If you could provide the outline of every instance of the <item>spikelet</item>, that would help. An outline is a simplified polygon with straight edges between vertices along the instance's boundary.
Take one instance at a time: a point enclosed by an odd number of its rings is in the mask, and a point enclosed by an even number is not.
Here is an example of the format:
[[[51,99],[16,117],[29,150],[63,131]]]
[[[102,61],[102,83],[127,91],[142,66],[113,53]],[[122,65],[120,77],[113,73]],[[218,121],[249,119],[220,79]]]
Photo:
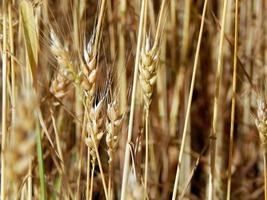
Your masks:
[[[66,93],[67,89],[67,85],[69,85],[70,81],[73,81],[75,76],[74,75],[72,63],[69,58],[68,54],[68,48],[63,46],[60,42],[53,29],[50,33],[51,41],[51,51],[52,53],[55,57],[58,63],[59,67],[58,73],[56,75],[50,87],[50,92],[54,94],[59,99],[64,97]],[[52,103],[56,106],[57,104],[58,106],[57,102]]]
[[[51,40],[51,44],[50,48],[52,53],[55,57],[58,63],[60,68],[60,72],[66,77],[70,80],[74,80],[74,74],[75,74],[73,70],[73,63],[70,58],[69,51],[68,47],[62,45],[59,39],[53,30],[51,30],[50,34]]]
[[[61,99],[66,95],[67,91],[67,87],[70,83],[70,81],[63,76],[59,73],[58,73],[54,80],[53,80],[51,85],[50,88],[50,92],[54,94],[58,99]],[[53,103],[54,106],[56,106],[60,104],[56,101],[54,102]]]
[[[259,134],[262,146],[264,151],[266,151],[267,149],[267,111],[266,102],[264,98],[264,97],[261,96],[257,98],[257,117],[255,121],[255,123],[257,127]]]
[[[117,102],[118,101],[114,101],[109,104],[108,103],[107,113],[106,128],[107,132],[106,141],[108,149],[109,161],[107,162],[111,163],[113,159],[113,153],[116,149],[118,145],[118,134],[121,128],[122,122],[122,117],[119,113],[119,110]]]
[[[139,77],[142,90],[143,94],[144,101],[145,105],[145,108],[148,109],[151,103],[151,99],[153,91],[153,87],[156,81],[157,75],[157,63],[156,63],[158,55],[151,49],[151,46],[148,38],[147,38],[144,46],[141,53],[141,59],[139,67]]]
[[[84,48],[84,57],[85,63],[82,63],[81,68],[82,72],[81,77],[82,75],[81,85],[87,99],[86,101],[87,105],[92,103],[95,92],[95,88],[96,76],[98,68],[97,69],[96,62],[96,55],[93,54],[93,49],[94,33],[87,45],[88,46]]]
[[[87,131],[88,135],[85,139],[85,141],[86,145],[90,148],[90,152],[92,159],[92,163],[95,164],[96,158],[96,150],[94,144],[94,142],[95,140],[96,148],[98,148],[100,141],[104,134],[103,127],[103,104],[103,100],[101,100],[96,106],[91,108],[90,110],[88,123],[87,126]]]
[[[35,122],[36,118],[35,117],[34,112],[37,107],[37,99],[33,91],[29,90],[25,90],[19,100],[16,107],[16,112],[14,128],[14,136],[10,136],[12,137],[10,144],[7,145],[6,157],[7,169],[7,175],[10,180],[21,180],[27,173],[29,166],[30,161],[33,157],[35,149]]]

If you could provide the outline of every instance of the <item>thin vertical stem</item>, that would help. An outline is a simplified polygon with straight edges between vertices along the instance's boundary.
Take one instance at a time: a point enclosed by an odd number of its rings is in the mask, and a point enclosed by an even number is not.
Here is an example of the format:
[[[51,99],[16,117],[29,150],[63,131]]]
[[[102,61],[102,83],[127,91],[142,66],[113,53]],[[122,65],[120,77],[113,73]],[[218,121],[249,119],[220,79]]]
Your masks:
[[[148,159],[149,153],[149,133],[148,131],[149,127],[148,129],[149,113],[149,108],[146,108],[145,111],[145,171],[144,182],[145,196],[148,195],[147,190],[147,184],[148,168],[148,163],[149,157]]]
[[[239,0],[236,0],[235,9],[235,35],[234,54],[234,64],[233,68],[232,93],[231,117],[230,134],[229,154],[228,171],[227,191],[227,200],[230,200],[231,190],[231,184],[232,164],[232,160],[233,146],[234,140],[233,142],[234,128],[235,114],[236,94],[236,83],[237,67],[237,63],[238,43],[238,20],[238,14],[239,4],[238,6]]]
[[[27,200],[32,200],[32,189],[33,185],[32,184],[32,158],[30,158],[29,165],[28,180],[28,191],[27,198],[28,196]]]
[[[2,130],[1,149],[1,199],[4,200],[5,198],[5,192],[6,188],[5,181],[6,177],[5,170],[5,158],[4,153],[6,144],[7,124],[7,66],[8,68],[7,59],[7,18],[5,8],[4,7],[3,9],[3,43],[2,62]],[[6,5],[6,1],[4,0],[2,5],[5,7]]]
[[[10,57],[11,78],[11,106],[12,104],[11,111],[11,127],[12,135],[14,135],[14,131],[15,113],[15,71],[14,66],[15,68],[14,61],[13,57],[15,56],[14,53],[14,48],[13,31],[13,27],[12,12],[11,3],[8,4],[9,22],[9,43],[11,56]]]
[[[210,170],[209,179],[208,198],[209,200],[213,200],[214,198],[214,184],[215,170],[216,150],[216,145],[217,127],[218,107],[218,101],[220,93],[221,80],[222,76],[222,59],[223,49],[224,35],[226,18],[226,14],[228,2],[228,0],[225,0],[224,3],[222,21],[222,27],[220,33],[219,49],[218,58],[217,68],[216,77],[214,104],[213,111],[212,132],[210,138]]]
[[[86,199],[88,200],[90,197],[90,164],[91,160],[89,159],[91,159],[90,156],[91,158],[90,153],[90,149],[91,148],[87,147],[87,166],[86,181]]]
[[[90,191],[89,200],[93,199],[92,198],[93,188],[94,174],[95,167],[95,163],[92,164],[91,176]]]
[[[130,145],[131,140],[132,136],[133,124],[134,113],[135,105],[135,100],[137,84],[138,71],[138,67],[140,58],[140,54],[142,38],[143,28],[144,15],[145,5],[147,2],[147,0],[143,0],[142,2],[140,18],[139,24],[138,37],[136,53],[134,71],[134,76],[132,92],[131,100],[131,104],[129,120],[128,135],[125,150],[124,166],[123,171],[123,177],[121,189],[121,200],[125,199],[127,183],[128,173],[129,169],[130,149],[128,145]]]
[[[119,56],[117,74],[117,81],[120,88],[119,90],[120,106],[120,112],[121,114],[125,113],[125,110],[127,106],[127,81],[126,74],[127,70],[125,64],[125,57],[126,49],[125,34],[126,16],[127,4],[126,0],[120,0],[119,11],[119,17],[120,19],[118,23],[119,43],[119,51],[118,49]]]
[[[80,141],[81,145],[80,144],[79,156],[80,154],[78,167],[79,171],[78,169],[77,185],[76,196],[76,200],[79,200],[80,198],[80,188],[81,176],[82,170],[83,158],[83,154],[85,146],[83,141]],[[83,118],[82,131],[82,137],[84,137],[85,133],[86,125],[86,121],[87,119],[85,114]],[[90,175],[90,168],[88,172],[88,166],[87,168],[87,177],[89,172]],[[88,181],[87,184],[88,186]]]
[[[113,162],[112,160],[109,164],[109,173],[108,188],[108,192],[109,200],[112,200],[113,198]]]
[[[94,42],[93,56],[96,56],[99,45],[100,36],[103,18],[104,18],[104,14],[106,2],[106,0],[102,0],[101,3],[99,15],[98,21],[96,29],[95,41]]]
[[[207,0],[205,0],[203,10],[201,21],[200,30],[198,38],[198,40],[196,52],[194,63],[192,76],[188,101],[185,120],[183,131],[182,138],[178,161],[176,174],[174,187],[173,191],[172,200],[175,200],[177,195],[179,181],[180,173],[180,165],[183,157],[184,145],[185,147],[186,132],[189,120],[190,111],[191,109],[192,97],[194,88],[196,73],[198,64],[199,54],[202,37],[204,25],[205,18],[207,5]]]
[[[102,166],[99,154],[97,144],[96,146],[96,142],[93,135],[92,138],[95,150],[98,163],[100,171],[102,182],[105,195],[105,196],[107,200],[109,199],[108,197],[108,193],[106,184],[105,180]]]
[[[264,161],[264,196],[265,198],[263,199],[267,200],[267,154],[266,149],[264,149],[264,153],[263,157]]]

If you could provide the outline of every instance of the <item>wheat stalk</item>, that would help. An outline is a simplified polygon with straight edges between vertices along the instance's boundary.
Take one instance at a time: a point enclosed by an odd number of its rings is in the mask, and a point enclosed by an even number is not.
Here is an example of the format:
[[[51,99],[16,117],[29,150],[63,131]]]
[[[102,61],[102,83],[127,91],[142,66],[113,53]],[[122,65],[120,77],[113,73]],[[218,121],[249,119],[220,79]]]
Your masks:
[[[232,83],[233,81],[232,92],[232,99],[231,116],[230,135],[229,153],[228,170],[227,192],[227,200],[230,200],[231,190],[231,185],[232,165],[232,158],[233,146],[234,140],[233,142],[234,130],[235,113],[236,95],[236,85],[237,67],[237,63],[238,43],[238,22],[239,22],[238,18],[239,0],[236,0],[235,7],[235,36],[234,55],[234,59],[233,74],[233,78]]]
[[[188,102],[187,106],[185,119],[183,131],[181,144],[179,154],[177,166],[176,174],[173,192],[172,196],[172,200],[175,200],[177,195],[178,188],[180,175],[180,167],[183,156],[184,147],[185,143],[187,127],[188,126],[189,118],[191,107],[193,93],[195,81],[196,73],[198,64],[199,54],[202,37],[204,25],[205,18],[207,5],[207,0],[205,0],[202,13],[200,29],[198,37],[197,47],[194,61],[193,70],[191,81],[190,89],[189,93]]]
[[[127,16],[126,14],[127,10],[127,1],[125,0],[120,0],[119,11],[119,21],[117,29],[118,33],[120,33],[119,37],[118,46],[119,44],[118,55],[118,67],[116,76],[118,84],[120,85],[119,95],[120,99],[120,113],[124,113],[126,109],[127,105],[127,86],[126,67],[126,61],[125,57],[126,49],[125,28]]]
[[[2,23],[3,29],[3,42],[2,49],[3,47],[2,56],[2,128],[1,149],[1,199],[5,199],[6,185],[6,171],[5,167],[6,167],[4,151],[5,151],[6,144],[7,126],[7,111],[8,113],[7,106],[7,73],[8,69],[7,56],[6,50],[7,52],[7,18],[5,10],[7,10],[5,8],[7,5],[5,0],[2,3],[4,11],[2,16],[3,20],[3,25]]]
[[[140,57],[140,52],[142,40],[143,31],[143,27],[145,8],[146,3],[147,5],[147,0],[143,0],[142,2],[140,18],[139,22],[138,35],[137,45],[136,49],[136,53],[134,69],[134,76],[132,92],[131,98],[131,102],[130,111],[128,132],[124,159],[123,176],[121,190],[121,200],[124,200],[126,195],[127,180],[128,176],[129,167],[130,153],[130,149],[128,145],[130,144],[132,136],[133,122],[135,105],[135,101],[137,82],[138,72],[138,68]]]
[[[185,68],[186,60],[188,52],[189,38],[190,17],[191,1],[189,0],[185,0],[184,5],[184,11],[183,32],[183,37],[182,42],[181,57],[180,66],[177,75],[176,75],[174,95],[172,103],[172,106],[170,114],[170,134],[171,136],[175,136],[176,125],[177,123],[178,113],[180,105],[180,94],[183,87],[183,83],[185,78]],[[172,49],[172,53],[174,51],[173,55],[172,56],[176,57],[175,53],[176,52]],[[173,57],[172,62],[176,62],[174,58]],[[172,17],[172,21],[176,21],[173,18],[175,17]],[[172,10],[173,8],[176,5],[172,5]],[[171,3],[175,4],[173,1]],[[174,65],[175,63],[171,64]]]
[[[11,79],[11,102],[12,106],[11,109],[12,115],[11,119],[12,129],[11,133],[13,134],[14,133],[14,129],[15,113],[15,97],[16,99],[15,92],[15,87],[16,83],[15,78],[15,65],[14,58],[11,56],[10,58]],[[13,17],[12,6],[10,2],[8,5],[9,30],[9,40],[10,52],[12,56],[15,52],[14,45],[14,41],[13,34],[14,36],[13,25]]]
[[[220,91],[221,82],[222,76],[222,59],[223,51],[224,35],[226,20],[226,16],[227,10],[228,0],[225,0],[223,5],[222,22],[222,27],[220,33],[219,50],[218,55],[217,66],[216,77],[214,102],[213,111],[212,128],[212,132],[210,138],[210,168],[209,179],[208,198],[209,200],[213,200],[214,198],[214,184],[215,172],[216,152],[216,144],[217,128],[218,108],[218,102]]]

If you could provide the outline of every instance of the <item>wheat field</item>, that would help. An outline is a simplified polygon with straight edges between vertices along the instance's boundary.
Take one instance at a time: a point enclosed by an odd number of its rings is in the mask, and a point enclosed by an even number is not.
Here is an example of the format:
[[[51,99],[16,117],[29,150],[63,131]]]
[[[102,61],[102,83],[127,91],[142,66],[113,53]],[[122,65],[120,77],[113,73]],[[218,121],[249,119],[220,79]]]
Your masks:
[[[42,0],[1,0],[0,18],[1,88],[1,200],[90,200],[95,199],[150,200],[205,200],[250,200],[267,199],[267,106],[266,102],[267,64],[267,0]]]

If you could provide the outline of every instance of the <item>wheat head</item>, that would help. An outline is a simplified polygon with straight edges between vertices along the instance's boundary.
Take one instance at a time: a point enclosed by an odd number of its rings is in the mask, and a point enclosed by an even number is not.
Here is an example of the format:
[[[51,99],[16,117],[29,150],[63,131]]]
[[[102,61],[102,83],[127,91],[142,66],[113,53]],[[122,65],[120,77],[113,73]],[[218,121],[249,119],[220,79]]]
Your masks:
[[[112,162],[113,158],[113,154],[116,149],[118,145],[118,134],[120,130],[122,123],[122,117],[119,113],[119,108],[116,100],[115,100],[109,104],[108,105],[107,111],[106,130],[107,130],[106,141],[108,149],[109,161],[109,163]]]
[[[92,160],[92,164],[93,162],[95,165],[96,157],[96,148],[97,148],[98,148],[100,141],[104,134],[103,125],[103,100],[101,100],[96,106],[91,108],[89,114],[89,118],[87,126],[87,131],[88,135],[85,139],[85,141],[86,145],[90,148],[90,152]],[[95,142],[96,147],[94,145],[94,140]]]
[[[139,70],[139,77],[142,90],[143,94],[144,104],[145,102],[145,108],[148,109],[151,103],[151,99],[153,91],[153,87],[156,81],[157,75],[157,68],[156,63],[158,56],[157,57],[157,52],[152,49],[151,50],[151,45],[149,39],[150,38],[147,38],[144,46],[141,52],[141,58]]]

